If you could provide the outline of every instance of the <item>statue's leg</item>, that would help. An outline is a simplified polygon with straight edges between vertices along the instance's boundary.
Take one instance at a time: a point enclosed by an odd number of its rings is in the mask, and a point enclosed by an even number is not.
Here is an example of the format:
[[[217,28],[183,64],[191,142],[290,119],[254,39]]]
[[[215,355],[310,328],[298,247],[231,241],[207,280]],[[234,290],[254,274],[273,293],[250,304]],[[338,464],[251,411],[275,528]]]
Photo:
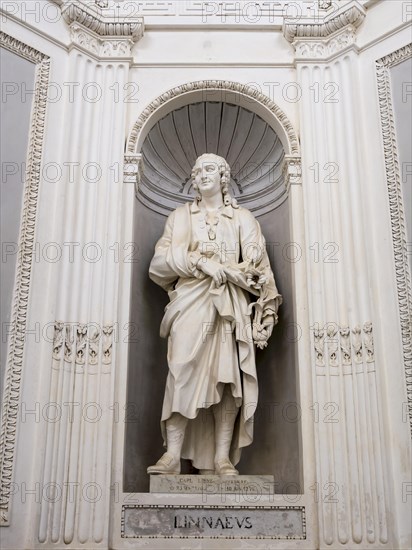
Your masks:
[[[172,454],[175,458],[180,460],[182,447],[186,428],[188,419],[183,416],[179,413],[174,412],[171,416],[166,422],[167,450],[168,453]]]
[[[220,403],[214,405],[213,410],[215,422],[215,473],[219,475],[236,475],[239,473],[234,467],[229,458],[229,453],[232,440],[235,422],[239,410],[231,393],[230,386],[226,384],[224,390]]]
[[[166,422],[167,452],[161,457],[155,465],[148,467],[147,472],[150,474],[180,474],[180,465],[181,451],[188,419],[177,413],[173,413],[170,418]]]

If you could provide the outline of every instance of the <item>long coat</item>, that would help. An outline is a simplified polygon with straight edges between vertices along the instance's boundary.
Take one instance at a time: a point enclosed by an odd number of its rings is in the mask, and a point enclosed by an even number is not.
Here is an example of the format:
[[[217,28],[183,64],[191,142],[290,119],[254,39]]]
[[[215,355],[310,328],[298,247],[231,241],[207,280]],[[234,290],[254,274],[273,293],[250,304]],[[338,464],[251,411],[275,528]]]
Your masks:
[[[214,419],[211,406],[220,402],[225,384],[229,384],[237,407],[232,411],[225,411],[226,415],[237,414],[236,423],[230,453],[231,462],[236,465],[240,459],[241,449],[253,441],[253,416],[257,406],[258,389],[254,347],[252,333],[250,294],[260,296],[261,312],[275,315],[282,300],[277,290],[265,246],[265,241],[258,222],[246,208],[225,206],[215,227],[216,237],[211,241],[205,218],[197,203],[193,202],[178,208],[169,216],[162,236],[156,245],[149,271],[150,278],[168,292],[170,300],[160,327],[160,336],[168,339],[168,372],[161,421],[162,434],[166,446],[166,422],[175,411],[189,419],[182,450],[182,457],[189,459],[197,469],[214,469],[215,440],[214,435]],[[212,279],[196,267],[204,256],[224,264],[229,274],[227,282],[217,288]],[[263,290],[251,284],[250,262],[265,279]]]

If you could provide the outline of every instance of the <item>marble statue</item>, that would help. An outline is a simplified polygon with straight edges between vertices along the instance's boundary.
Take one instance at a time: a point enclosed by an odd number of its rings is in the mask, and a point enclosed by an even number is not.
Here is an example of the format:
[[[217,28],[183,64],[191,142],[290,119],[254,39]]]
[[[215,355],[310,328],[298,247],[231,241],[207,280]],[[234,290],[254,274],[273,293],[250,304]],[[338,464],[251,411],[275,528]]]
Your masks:
[[[239,461],[242,448],[251,444],[253,439],[253,416],[257,406],[258,390],[254,345],[264,349],[277,321],[277,312],[282,299],[277,290],[265,246],[265,242],[259,223],[248,210],[239,206],[229,192],[230,168],[225,159],[213,154],[205,154],[198,158],[192,172],[193,187],[197,192],[196,200],[178,208],[170,214],[150,265],[149,277],[168,292],[170,300],[161,324],[160,335],[168,339],[168,362],[169,370],[165,391],[161,421],[162,434],[167,450],[155,465],[148,467],[148,474],[180,474],[180,458],[190,459],[201,474],[237,475],[236,465]],[[256,299],[251,303],[251,295]]]

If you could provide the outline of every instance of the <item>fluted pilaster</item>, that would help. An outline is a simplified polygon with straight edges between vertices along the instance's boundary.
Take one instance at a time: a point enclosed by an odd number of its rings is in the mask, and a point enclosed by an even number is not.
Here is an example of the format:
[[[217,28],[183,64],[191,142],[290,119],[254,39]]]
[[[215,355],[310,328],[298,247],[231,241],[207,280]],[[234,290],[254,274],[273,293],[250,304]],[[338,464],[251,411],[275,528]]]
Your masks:
[[[312,348],[312,366],[317,464],[317,484],[313,487],[318,504],[321,547],[358,544],[363,548],[388,543],[387,517],[388,513],[387,496],[385,492],[385,448],[380,414],[382,399],[378,386],[373,337],[373,329],[361,191],[361,161],[359,135],[359,115],[356,101],[357,91],[358,52],[356,45],[356,30],[364,18],[363,8],[355,1],[328,15],[322,22],[302,22],[298,25],[285,24],[284,35],[295,46],[298,81],[302,88],[301,119],[302,172],[307,243],[309,247],[308,278]]]
[[[42,500],[38,530],[39,543],[64,545],[77,548],[83,543],[108,548],[108,519],[110,511],[110,489],[112,432],[114,405],[114,374],[115,343],[120,331],[116,323],[118,276],[121,260],[119,253],[123,172],[123,148],[127,102],[113,92],[124,90],[128,82],[131,48],[142,33],[142,21],[113,22],[96,15],[92,9],[77,2],[65,2],[62,6],[63,16],[69,25],[73,42],[69,52],[70,82],[79,83],[66,98],[66,117],[63,125],[66,139],[61,161],[72,168],[64,172],[63,193],[65,205],[63,243],[70,243],[70,253],[62,258],[57,303],[49,401],[55,404],[59,414],[59,422],[47,422],[46,449],[43,470],[43,487],[50,487],[50,498]]]

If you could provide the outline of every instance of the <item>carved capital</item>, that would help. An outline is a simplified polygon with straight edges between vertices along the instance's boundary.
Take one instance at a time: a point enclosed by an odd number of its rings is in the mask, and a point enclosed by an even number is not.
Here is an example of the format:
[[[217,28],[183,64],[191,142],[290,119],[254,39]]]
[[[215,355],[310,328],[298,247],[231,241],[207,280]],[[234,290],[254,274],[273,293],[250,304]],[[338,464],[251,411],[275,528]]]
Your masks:
[[[285,20],[283,27],[283,33],[286,39],[292,43],[295,39],[302,38],[325,38],[351,24],[356,29],[361,25],[366,15],[366,10],[355,0],[346,4],[339,9],[331,12],[322,18],[309,18],[302,17],[299,22],[292,20]]]
[[[101,38],[94,32],[77,23],[70,24],[70,30],[72,43],[72,47],[76,47],[97,58],[102,59],[108,58],[112,59],[116,58],[120,60],[130,59],[132,55],[132,48],[134,43],[131,38],[123,37],[113,37]]]
[[[361,25],[365,17],[366,13],[365,9],[355,0],[339,9],[330,12],[322,18],[301,18],[299,22],[285,20],[283,27],[283,32],[286,39],[293,44],[296,50],[297,57],[302,59],[311,58],[326,58],[336,53],[353,44],[355,40],[357,28]]]
[[[128,155],[130,154],[124,156],[124,183],[131,184],[135,185],[135,191],[137,195],[139,186],[143,173],[144,166],[143,165],[143,159],[142,154]]]
[[[284,161],[282,170],[286,188],[288,193],[291,185],[302,185],[302,174],[301,157],[286,155]]]
[[[293,43],[296,53],[296,60],[322,59],[326,59],[346,49],[354,44],[356,39],[356,30],[353,25],[348,25],[347,27],[334,33],[328,38],[298,38]]]
[[[140,16],[129,16],[125,17],[119,16],[118,17],[111,13],[107,15],[105,11],[100,9],[95,3],[87,3],[81,0],[66,0],[61,7],[62,15],[68,25],[75,23],[81,24],[85,28],[90,30],[101,37],[121,37],[130,38],[133,42],[137,42],[143,35],[144,29],[144,19]]]
[[[99,59],[114,58],[121,60],[130,58],[133,45],[144,35],[144,18],[139,16],[121,16],[111,11],[105,10],[105,3],[89,2],[82,0],[66,0],[61,2],[56,2],[61,8],[62,16],[70,28],[72,47],[78,48]]]

